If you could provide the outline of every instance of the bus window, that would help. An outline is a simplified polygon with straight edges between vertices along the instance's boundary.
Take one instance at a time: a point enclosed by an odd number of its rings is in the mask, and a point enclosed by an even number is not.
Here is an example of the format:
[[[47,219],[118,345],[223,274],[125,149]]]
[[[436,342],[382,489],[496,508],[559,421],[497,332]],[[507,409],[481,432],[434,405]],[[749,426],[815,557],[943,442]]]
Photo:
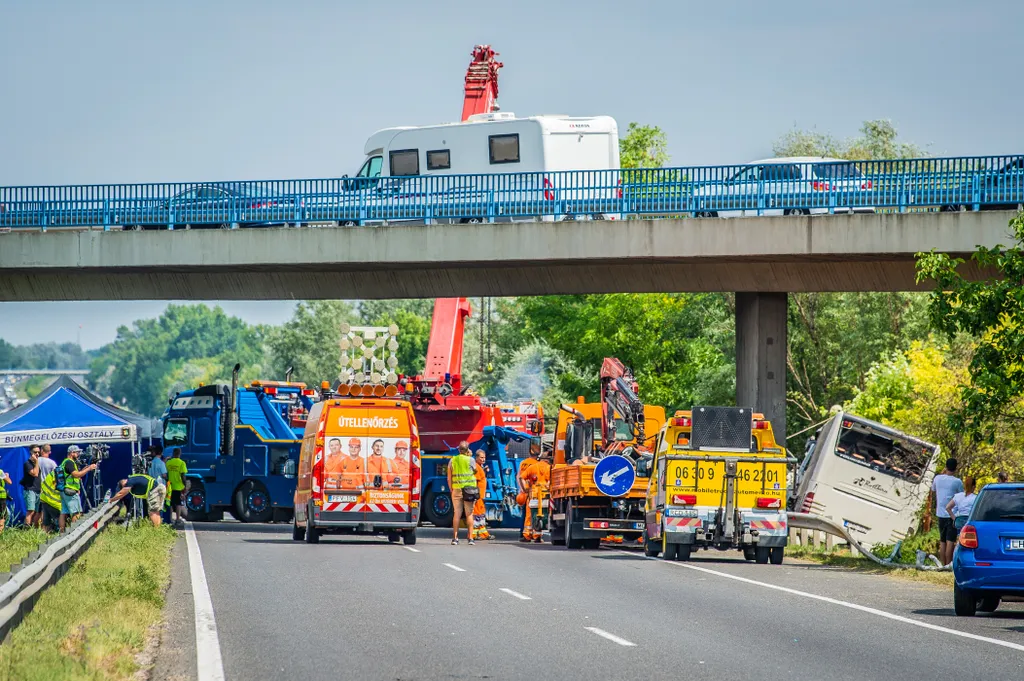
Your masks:
[[[931,457],[931,452],[924,448],[906,445],[852,422],[843,423],[844,428],[836,445],[835,454],[840,457],[866,467],[874,471],[914,482],[919,481]]]

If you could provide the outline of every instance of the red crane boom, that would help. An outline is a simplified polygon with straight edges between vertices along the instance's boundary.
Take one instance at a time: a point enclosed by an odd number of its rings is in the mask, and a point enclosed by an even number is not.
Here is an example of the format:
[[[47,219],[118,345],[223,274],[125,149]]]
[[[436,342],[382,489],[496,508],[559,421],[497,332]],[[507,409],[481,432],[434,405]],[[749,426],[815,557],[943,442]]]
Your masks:
[[[467,70],[465,79],[464,102],[461,121],[466,121],[472,114],[489,113],[497,110],[498,80],[498,70],[504,65],[496,60],[498,54],[488,45],[476,45],[471,53],[472,59]]]

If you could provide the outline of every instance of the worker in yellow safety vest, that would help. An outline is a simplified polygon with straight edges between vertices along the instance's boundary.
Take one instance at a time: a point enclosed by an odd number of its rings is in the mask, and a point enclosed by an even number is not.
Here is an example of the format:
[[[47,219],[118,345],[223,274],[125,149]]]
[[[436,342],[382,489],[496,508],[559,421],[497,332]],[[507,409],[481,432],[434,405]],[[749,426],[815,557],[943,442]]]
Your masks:
[[[111,504],[116,504],[130,493],[135,499],[142,499],[146,501],[149,518],[154,526],[160,526],[161,522],[160,513],[166,497],[166,488],[162,481],[145,474],[136,474],[119,482],[120,489],[110,500]]]
[[[42,518],[41,524],[44,530],[48,531],[56,531],[58,527],[61,505],[60,493],[56,490],[56,471],[52,470],[41,482],[40,503]]]
[[[8,493],[5,485],[12,484],[11,477],[4,471],[0,469],[0,534],[4,530],[9,512],[8,509]]]

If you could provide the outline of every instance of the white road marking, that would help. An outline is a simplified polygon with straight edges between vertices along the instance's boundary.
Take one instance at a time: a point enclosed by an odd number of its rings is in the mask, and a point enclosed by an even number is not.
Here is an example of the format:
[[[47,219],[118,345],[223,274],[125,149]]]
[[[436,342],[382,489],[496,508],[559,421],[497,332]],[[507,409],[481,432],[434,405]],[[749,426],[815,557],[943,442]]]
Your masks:
[[[194,602],[198,681],[224,681],[225,678],[215,617],[199,546],[191,522],[186,522],[185,529]]]
[[[456,571],[461,572],[465,572],[466,570],[453,564],[449,563],[444,563],[444,565]]]
[[[521,600],[532,600],[532,598],[523,594],[507,588],[500,588],[499,590]]]
[[[586,630],[612,641],[620,645],[628,647],[633,647],[637,644],[595,627],[585,627]]]
[[[681,568],[685,568],[741,582],[832,604],[863,612],[899,622],[959,637],[988,643],[1024,652],[1024,645],[971,633],[917,620],[874,608],[833,598],[759,581],[687,563],[673,562],[662,560],[662,562]],[[619,551],[626,554],[636,556],[633,552]]]
[[[417,553],[422,552],[418,549],[410,546],[404,546],[404,548],[412,552],[416,552]]]

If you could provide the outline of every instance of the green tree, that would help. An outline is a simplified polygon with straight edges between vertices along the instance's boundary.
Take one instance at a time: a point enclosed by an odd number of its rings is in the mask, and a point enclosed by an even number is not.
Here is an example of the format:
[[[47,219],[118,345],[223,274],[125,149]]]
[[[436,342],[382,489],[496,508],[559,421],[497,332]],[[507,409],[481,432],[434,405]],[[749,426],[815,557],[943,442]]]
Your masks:
[[[341,371],[340,356],[341,325],[345,322],[356,323],[353,307],[345,301],[317,301],[299,302],[291,320],[271,331],[267,338],[267,347],[273,372],[281,377],[289,366],[294,369],[293,380],[303,381],[312,386],[319,386],[322,381],[336,382]]]
[[[166,407],[167,391],[165,377],[186,362],[198,358],[220,357],[223,363],[258,364],[262,358],[263,329],[250,326],[240,319],[227,316],[220,307],[210,309],[204,305],[170,305],[158,319],[137,320],[131,327],[119,327],[117,339],[103,349],[92,363],[88,384],[99,393],[111,396],[115,401],[143,414],[158,415]]]
[[[828,134],[815,131],[792,130],[781,137],[773,146],[775,157],[810,156],[821,156],[854,160],[876,160],[914,158],[919,158],[925,156],[925,151],[915,144],[898,141],[898,132],[890,120],[870,120],[864,122],[860,130],[861,136],[845,141],[841,141]]]
[[[796,293],[789,296],[787,363],[788,370],[787,385],[788,394],[787,429],[794,434],[826,417],[831,406],[849,401],[863,385],[873,363],[894,351],[907,349],[912,341],[927,338],[926,294],[906,293]],[[789,448],[800,451],[805,434],[788,441]]]
[[[670,160],[667,150],[667,136],[658,126],[641,125],[635,122],[630,122],[626,134],[619,139],[620,167],[633,169],[640,168],[661,168]]]
[[[1024,212],[1011,219],[1010,226],[1015,242],[1012,246],[979,247],[972,257],[979,269],[988,274],[981,280],[968,280],[957,270],[964,260],[935,252],[918,254],[917,270],[919,282],[930,282],[935,286],[929,298],[929,318],[934,329],[948,336],[966,332],[977,340],[962,387],[962,407],[950,415],[951,427],[968,431],[972,438],[993,441],[997,422],[1009,420],[1020,426],[1024,421],[1024,411],[1021,407],[1024,396]]]
[[[556,296],[520,298],[504,309],[511,332],[501,338],[503,353],[510,353],[533,341],[541,341],[560,354],[588,379],[578,392],[592,401],[598,398],[598,373],[604,357],[617,357],[634,370],[644,402],[673,409],[691,406],[696,403],[732,404],[735,386],[733,316],[731,296],[716,294],[614,294],[608,295]],[[502,365],[498,378],[500,384],[506,370]]]

